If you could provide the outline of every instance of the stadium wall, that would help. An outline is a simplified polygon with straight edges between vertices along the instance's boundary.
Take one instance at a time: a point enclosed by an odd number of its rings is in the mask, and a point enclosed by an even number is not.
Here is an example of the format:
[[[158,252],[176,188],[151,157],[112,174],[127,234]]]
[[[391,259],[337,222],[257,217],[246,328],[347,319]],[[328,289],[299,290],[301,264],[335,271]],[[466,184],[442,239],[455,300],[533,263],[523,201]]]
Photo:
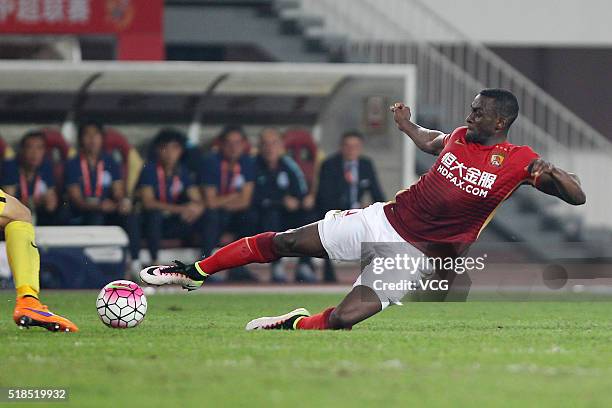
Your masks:
[[[303,50],[303,39],[298,36],[287,36],[279,33],[279,22],[272,17],[258,15],[256,9],[247,7],[215,6],[186,6],[176,7],[168,6],[165,10],[164,18],[165,42],[168,47],[179,46],[200,46],[204,45],[243,46],[245,51],[239,55],[225,55],[226,59],[245,61],[251,60],[258,61],[326,62],[328,56],[318,53],[308,53]],[[248,51],[246,46],[254,47],[258,52]]]
[[[552,160],[556,164],[565,169],[578,175],[583,189],[586,193],[587,199],[585,206],[575,207],[561,203],[558,207],[559,213],[581,216],[586,226],[594,228],[612,228],[612,217],[610,217],[610,203],[612,199],[609,176],[612,172],[612,158],[608,152],[572,150],[565,153],[557,152]]]
[[[612,48],[564,47],[514,46],[504,46],[502,47],[492,47],[492,50],[586,121],[592,126],[610,139],[612,139],[612,122],[610,116],[609,108],[612,104],[612,76],[609,71],[612,66]]]
[[[612,3],[605,0],[590,0],[586,2],[550,0],[515,0],[510,3],[504,0],[464,0],[459,2],[452,0],[428,0],[426,3],[429,8],[459,28],[471,38],[489,45],[533,45],[612,46],[612,25],[609,18],[612,13]],[[456,39],[448,37],[447,41],[455,41]]]
[[[363,121],[366,96],[383,96],[386,106],[396,101],[404,101],[403,86],[403,81],[398,79],[363,79],[351,78],[341,87],[330,100],[328,106],[321,113],[318,123],[321,130],[320,144],[325,152],[335,152],[338,148],[341,134],[348,129],[364,129]],[[365,131],[366,137],[363,152],[373,160],[381,183],[387,199],[392,199],[395,192],[402,188],[402,148],[404,135],[398,131],[391,115],[385,113],[386,121],[381,132],[373,135]]]

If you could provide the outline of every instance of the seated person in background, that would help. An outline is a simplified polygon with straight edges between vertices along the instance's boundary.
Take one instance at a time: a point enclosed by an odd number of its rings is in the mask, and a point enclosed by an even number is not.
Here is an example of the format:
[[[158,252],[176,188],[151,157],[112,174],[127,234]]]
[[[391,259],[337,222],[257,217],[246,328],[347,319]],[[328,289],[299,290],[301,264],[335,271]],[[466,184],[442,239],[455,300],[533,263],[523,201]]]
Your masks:
[[[348,130],[341,136],[340,151],[330,157],[323,162],[320,171],[316,201],[320,216],[324,217],[329,210],[343,210],[363,208],[373,202],[380,202],[385,201],[384,195],[380,187],[374,167],[370,159],[361,155],[363,148],[363,135],[355,130]],[[326,259],[324,281],[335,281],[335,275],[331,262]],[[369,202],[364,199],[367,192],[370,196]]]
[[[307,191],[306,181],[302,172],[295,161],[285,154],[281,135],[277,129],[267,128],[261,132],[259,142],[259,153],[255,161],[255,187],[252,205],[257,221],[257,232],[270,231],[279,232],[297,226],[295,221]],[[310,266],[302,267],[303,261],[298,264],[296,275],[297,281],[315,282],[315,276]],[[286,277],[281,262],[278,260],[271,263],[272,280],[276,282],[286,282]]]
[[[25,134],[20,141],[17,163],[11,166],[7,164],[3,177],[2,187],[5,192],[15,197],[31,210],[34,225],[55,225],[54,215],[58,207],[59,200],[55,187],[55,183],[52,168],[49,162],[45,160],[46,145],[44,132],[32,131]]]
[[[153,146],[155,150],[155,158],[144,165],[137,188],[137,191],[142,202],[143,211],[144,231],[153,264],[158,263],[158,252],[162,238],[179,238],[188,237],[198,230],[197,225],[204,211],[204,204],[198,187],[193,183],[192,179],[185,166],[179,162],[184,152],[186,140],[185,136],[179,131],[171,129],[163,129],[158,133],[153,142]]]
[[[219,245],[221,236],[224,232],[232,232],[237,239],[251,234],[253,221],[248,210],[250,206],[254,187],[254,159],[246,153],[247,141],[246,135],[241,127],[229,126],[223,129],[218,138],[220,145],[220,151],[204,160],[201,168],[200,181],[207,210],[204,222],[203,237],[203,256],[209,256],[215,247]],[[230,271],[229,278],[235,280],[252,280],[250,275],[245,269]]]
[[[102,151],[104,132],[102,125],[96,122],[89,121],[79,126],[78,139],[79,150],[77,156],[66,163],[65,182],[69,203],[73,211],[72,223],[79,225],[118,225],[123,227],[130,238],[130,253],[133,261],[138,261],[139,245],[139,233],[137,216],[132,212],[132,202],[126,195],[126,189],[125,184],[121,177],[119,166],[111,156]],[[139,265],[132,264],[133,269]]]

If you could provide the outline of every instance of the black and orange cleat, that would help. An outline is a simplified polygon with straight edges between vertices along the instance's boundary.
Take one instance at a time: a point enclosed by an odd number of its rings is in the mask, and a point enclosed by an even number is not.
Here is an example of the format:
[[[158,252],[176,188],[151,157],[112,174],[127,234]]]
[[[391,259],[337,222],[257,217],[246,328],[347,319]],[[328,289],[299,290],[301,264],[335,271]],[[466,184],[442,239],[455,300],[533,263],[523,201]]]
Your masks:
[[[74,323],[63,317],[50,312],[47,306],[42,304],[38,299],[30,296],[24,296],[17,299],[14,311],[13,318],[16,324],[22,328],[29,328],[33,326],[37,326],[45,328],[50,331],[77,332],[78,328]]]

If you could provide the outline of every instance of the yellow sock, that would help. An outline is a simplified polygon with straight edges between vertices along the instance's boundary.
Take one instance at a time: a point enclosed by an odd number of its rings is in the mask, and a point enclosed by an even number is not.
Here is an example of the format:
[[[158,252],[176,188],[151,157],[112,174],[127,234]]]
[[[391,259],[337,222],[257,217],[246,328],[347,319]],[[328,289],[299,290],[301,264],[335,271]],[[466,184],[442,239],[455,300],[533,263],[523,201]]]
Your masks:
[[[20,221],[12,221],[5,226],[6,247],[10,268],[13,274],[14,281],[18,297],[28,295],[38,298],[38,294],[40,290],[39,281],[40,258],[38,250],[35,244],[35,235],[33,226],[31,223]]]

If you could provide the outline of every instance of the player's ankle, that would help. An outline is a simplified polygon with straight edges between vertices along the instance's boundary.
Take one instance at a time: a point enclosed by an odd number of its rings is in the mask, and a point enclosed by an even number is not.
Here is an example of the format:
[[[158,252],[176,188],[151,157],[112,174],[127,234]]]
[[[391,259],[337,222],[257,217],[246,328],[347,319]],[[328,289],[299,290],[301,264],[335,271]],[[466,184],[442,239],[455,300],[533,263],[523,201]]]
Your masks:
[[[24,294],[26,295],[17,296],[18,299],[31,298],[38,300],[40,299],[36,296],[31,294]]]
[[[203,261],[197,261],[199,262],[195,262],[192,267],[194,271],[195,274],[199,274],[202,278],[203,279],[209,276],[210,274],[205,272],[202,268],[200,263]]]

